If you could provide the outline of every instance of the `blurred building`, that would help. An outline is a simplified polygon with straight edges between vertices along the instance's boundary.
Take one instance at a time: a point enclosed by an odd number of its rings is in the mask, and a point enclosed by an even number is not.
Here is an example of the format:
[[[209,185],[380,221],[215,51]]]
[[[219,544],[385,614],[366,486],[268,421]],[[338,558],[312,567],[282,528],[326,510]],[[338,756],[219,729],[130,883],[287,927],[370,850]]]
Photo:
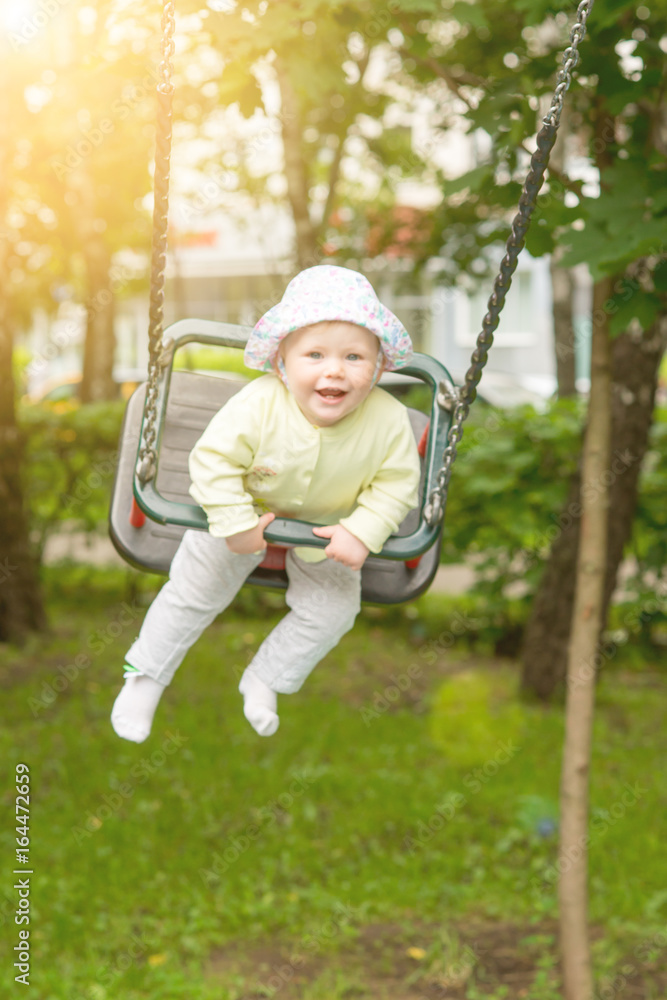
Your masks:
[[[228,173],[212,179],[203,177],[195,165],[182,162],[190,147],[182,143],[177,149],[172,178],[173,186],[189,184],[189,196],[173,191],[165,312],[166,325],[186,316],[252,326],[260,315],[279,300],[289,279],[294,226],[289,212],[276,202],[244,210],[240,192],[226,190]],[[390,226],[379,216],[379,229],[387,228],[389,243],[369,236],[368,257],[361,266],[383,302],[397,314],[411,334],[416,349],[442,360],[458,381],[467,369],[492,288],[492,281],[453,288],[438,283],[439,260],[432,260],[419,279],[413,277],[409,240],[419,238],[419,222],[439,199],[440,192],[414,180],[400,184],[398,208]],[[533,259],[524,249],[503,311],[486,372],[507,376],[547,397],[556,386],[551,282],[548,257]],[[34,357],[28,372],[31,390],[46,379],[80,370],[86,310],[70,302],[65,288],[55,323],[38,313],[25,345]],[[148,292],[131,294],[137,275],[148,263],[130,252],[118,255],[118,277],[111,285],[116,297],[117,369],[134,372],[146,369],[148,353]],[[478,131],[471,137],[453,129],[446,133],[435,157],[456,176],[486,158],[489,140]],[[575,268],[574,323],[577,376],[587,376],[589,367],[591,288],[586,267]],[[249,145],[261,173],[269,159],[278,164],[282,155],[278,128],[270,129],[268,140]],[[421,134],[428,116],[424,112],[411,123],[413,145],[435,150],[432,136]],[[257,123],[239,122],[236,127],[257,130]],[[226,203],[234,205],[234,215],[217,207]]]
[[[291,275],[288,264],[292,235],[291,220],[277,212],[272,219],[262,218],[241,228],[231,220],[213,215],[199,228],[178,234],[168,261],[165,324],[190,316],[217,321],[253,325],[260,315],[279,300]],[[457,379],[465,373],[486,309],[492,281],[472,292],[437,284],[437,259],[415,286],[409,258],[385,255],[367,259],[363,269],[383,302],[397,314],[410,333],[416,349],[441,359]],[[524,250],[506,300],[487,370],[512,376],[536,391],[548,396],[555,388],[555,355],[553,339],[552,298],[548,258],[533,258]],[[119,301],[117,318],[118,364],[125,366],[143,366],[147,357],[147,296]],[[591,284],[585,271],[577,270],[574,309],[578,375],[586,376],[588,365]]]

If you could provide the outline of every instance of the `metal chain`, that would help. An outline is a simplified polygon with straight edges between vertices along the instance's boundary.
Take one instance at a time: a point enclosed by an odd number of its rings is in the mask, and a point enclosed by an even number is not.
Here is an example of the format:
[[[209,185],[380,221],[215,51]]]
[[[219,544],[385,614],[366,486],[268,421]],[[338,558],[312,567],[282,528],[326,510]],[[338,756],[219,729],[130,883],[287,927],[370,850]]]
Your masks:
[[[591,12],[594,0],[583,0],[579,4],[577,11],[577,20],[572,29],[570,39],[570,45],[565,49],[562,59],[562,67],[559,74],[551,106],[547,115],[544,120],[544,124],[552,124],[558,127],[562,110],[564,97],[571,83],[572,72],[579,62],[579,56],[578,47],[585,34],[587,20]]]
[[[156,410],[159,376],[162,368],[164,349],[162,341],[164,318],[164,298],[168,227],[168,210],[169,192],[173,85],[171,79],[173,69],[175,17],[174,0],[164,0],[161,22],[162,35],[161,60],[158,70],[160,81],[157,86],[158,107],[157,112],[155,154],[153,225],[151,264],[149,321],[149,360],[141,446],[139,452],[137,474],[142,485],[154,477],[156,466]]]
[[[437,399],[443,408],[454,410],[441,468],[437,474],[436,485],[430,494],[424,507],[424,517],[430,526],[441,520],[444,513],[452,468],[463,432],[463,424],[466,419],[484,368],[505,301],[536,203],[537,196],[542,185],[551,150],[555,142],[565,94],[571,83],[572,71],[579,61],[578,47],[585,34],[587,20],[595,0],[581,0],[577,10],[577,19],[570,33],[570,44],[565,51],[550,109],[537,136],[537,148],[531,159],[530,167],[519,202],[518,212],[513,221],[504,256],[487,305],[488,310],[482,322],[482,330],[478,337],[462,387],[442,386]]]

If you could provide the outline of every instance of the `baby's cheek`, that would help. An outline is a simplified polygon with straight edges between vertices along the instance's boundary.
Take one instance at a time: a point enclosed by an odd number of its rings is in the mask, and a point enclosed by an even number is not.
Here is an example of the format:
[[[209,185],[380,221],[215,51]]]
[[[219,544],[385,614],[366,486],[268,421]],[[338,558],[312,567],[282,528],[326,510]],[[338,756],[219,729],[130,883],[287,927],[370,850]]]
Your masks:
[[[368,364],[363,367],[355,370],[351,377],[352,384],[358,389],[371,388],[372,379],[374,370],[374,365]]]

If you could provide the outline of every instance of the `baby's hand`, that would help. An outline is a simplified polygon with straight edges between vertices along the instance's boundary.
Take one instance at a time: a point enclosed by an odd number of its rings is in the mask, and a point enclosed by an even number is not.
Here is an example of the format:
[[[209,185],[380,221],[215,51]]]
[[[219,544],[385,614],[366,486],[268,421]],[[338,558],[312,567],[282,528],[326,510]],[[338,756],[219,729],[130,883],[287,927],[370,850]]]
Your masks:
[[[263,536],[264,530],[275,517],[274,513],[270,512],[261,516],[257,525],[252,528],[227,537],[226,540],[228,546],[231,551],[238,554],[251,554],[266,549],[267,544]]]
[[[360,570],[370,551],[358,538],[341,525],[337,524],[312,529],[313,533],[324,538],[330,538],[332,542],[323,550],[328,558],[336,560],[354,570]]]

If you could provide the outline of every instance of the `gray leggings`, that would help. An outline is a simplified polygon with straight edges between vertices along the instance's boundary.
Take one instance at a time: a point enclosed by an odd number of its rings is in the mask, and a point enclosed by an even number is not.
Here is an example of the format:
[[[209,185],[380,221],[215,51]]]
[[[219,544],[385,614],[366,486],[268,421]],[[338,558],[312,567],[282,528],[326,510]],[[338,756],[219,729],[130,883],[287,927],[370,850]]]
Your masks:
[[[125,657],[128,663],[165,686],[169,684],[188,650],[217,615],[228,606],[250,573],[263,560],[263,553],[243,555],[230,552],[225,540],[201,531],[187,530],[172,561],[169,579],[149,608],[138,636]],[[290,581],[285,598],[290,611],[264,640],[247,669],[278,693],[293,693],[298,691],[314,667],[352,627],[360,609],[361,573],[329,559],[316,563],[307,563],[288,549],[285,568]]]

